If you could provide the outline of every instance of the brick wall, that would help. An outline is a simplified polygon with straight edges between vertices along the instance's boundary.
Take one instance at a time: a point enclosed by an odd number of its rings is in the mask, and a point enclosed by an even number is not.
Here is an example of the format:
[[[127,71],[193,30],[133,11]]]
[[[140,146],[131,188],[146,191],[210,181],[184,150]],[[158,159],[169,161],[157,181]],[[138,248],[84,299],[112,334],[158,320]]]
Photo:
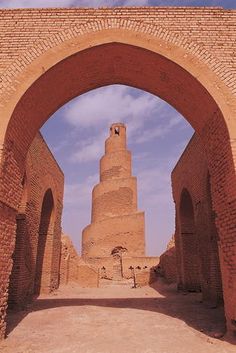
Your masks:
[[[69,282],[77,282],[78,276],[78,272],[79,256],[71,240],[68,235],[62,234],[61,243],[61,250],[60,271],[60,285],[66,284]]]
[[[152,32],[156,34],[160,34],[168,39],[172,39],[177,43],[184,42],[184,46],[194,52],[198,51],[197,45],[211,53],[235,72],[236,69],[234,57],[234,42],[236,38],[235,27],[236,11],[219,8],[196,8],[145,7],[133,8],[128,8],[78,9],[38,9],[0,10],[0,43],[1,47],[0,62],[1,73],[21,56],[31,49],[36,47],[40,42],[40,50],[34,49],[30,56],[37,57],[45,46],[51,45],[46,41],[52,36],[54,43],[59,43],[62,37],[68,38],[72,38],[74,28],[81,27],[81,32],[86,32],[88,26],[96,31],[104,25],[106,28],[111,27],[119,27],[123,25],[134,30],[142,23],[142,31],[147,32],[150,26],[152,26]],[[209,56],[203,50],[197,54],[204,60],[209,62]],[[30,59],[26,57],[24,61],[26,66]],[[21,70],[16,63],[16,67]]]
[[[88,263],[84,262],[82,258],[78,254],[69,236],[64,234],[63,233],[61,240],[61,248],[60,271],[60,285],[65,285],[71,282],[77,283],[80,287],[98,287],[99,280],[99,276],[98,271],[95,267]]]
[[[164,277],[168,283],[177,283],[177,271],[176,267],[177,263],[176,258],[176,252],[174,236],[173,235],[167,246],[166,250],[160,257],[160,262],[158,267],[158,271],[160,275]]]
[[[58,287],[61,223],[62,202],[64,179],[63,174],[43,139],[41,135],[37,134],[30,148],[27,156],[25,176],[23,182],[23,191],[22,200],[16,218],[17,229],[16,230],[16,240],[15,249],[13,255],[13,269],[10,277],[9,298],[9,305],[22,307],[31,299],[34,294],[38,294],[42,292],[48,292]]]
[[[214,213],[212,209],[212,204],[210,188],[210,179],[204,151],[200,138],[195,134],[192,138],[175,167],[172,173],[172,181],[173,195],[176,206],[176,231],[175,235],[178,278],[178,287],[185,290],[201,290],[203,295],[203,300],[216,304],[222,302],[222,284],[219,257],[218,244],[220,248],[219,237],[216,228],[214,218]]]

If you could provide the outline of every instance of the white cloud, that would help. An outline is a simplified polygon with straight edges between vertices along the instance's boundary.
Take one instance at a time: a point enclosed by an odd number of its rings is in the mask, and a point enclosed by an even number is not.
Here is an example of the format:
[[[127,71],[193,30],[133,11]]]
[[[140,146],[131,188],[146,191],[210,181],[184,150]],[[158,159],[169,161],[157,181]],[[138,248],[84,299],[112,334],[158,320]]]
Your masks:
[[[129,87],[120,85],[113,85],[106,87],[100,88],[79,97],[72,101],[63,112],[64,120],[75,128],[77,138],[79,142],[74,145],[73,152],[70,158],[71,162],[88,162],[99,159],[102,155],[104,151],[104,141],[107,136],[109,125],[115,122],[125,122],[127,125],[127,131],[129,144],[133,143],[137,144],[146,142],[158,137],[164,137],[178,126],[178,130],[186,125],[179,113],[172,109],[162,100],[148,93],[139,91]],[[155,118],[157,122],[154,127],[149,124],[149,120],[154,122]]]
[[[157,98],[149,94],[144,94],[136,96],[130,94],[131,90],[129,87],[120,85],[111,85],[113,86],[104,87],[85,94],[76,99],[65,112],[65,119],[71,124],[76,127],[88,128],[92,128],[95,126],[111,123],[117,121],[132,121],[133,125],[135,126],[139,125],[139,121],[144,119],[152,114],[157,107]]]
[[[55,7],[69,7],[73,6],[74,3],[75,5],[75,1],[71,0],[0,0],[0,7],[3,8],[36,8]]]
[[[164,137],[177,126],[181,124],[182,124],[182,120],[178,113],[175,114],[177,115],[173,118],[172,118],[163,125],[159,125],[156,127],[155,128],[144,131],[143,134],[138,137],[137,138],[135,141],[137,143],[143,143],[151,140],[158,137]]]
[[[57,7],[92,7],[99,8],[97,7],[135,6],[221,6],[225,8],[235,8],[235,0],[212,0],[206,1],[202,0],[191,0],[193,1],[185,0],[77,0],[79,1],[73,0],[0,0],[0,8],[34,8]]]
[[[97,160],[103,155],[104,151],[104,141],[106,137],[107,136],[103,133],[101,134],[85,140],[81,140],[81,141],[75,149],[70,159],[73,162],[78,162],[82,163]]]
[[[74,205],[80,205],[82,210],[84,205],[88,205],[90,202],[91,196],[91,192],[93,187],[98,181],[98,174],[88,176],[82,183],[69,184],[65,184],[65,190],[64,201],[65,205],[72,207],[74,207]]]
[[[123,0],[125,1],[119,0],[78,0],[80,1],[72,0],[0,0],[0,8],[37,8],[60,7],[103,7],[126,6],[143,6],[148,5],[149,1],[147,0]]]

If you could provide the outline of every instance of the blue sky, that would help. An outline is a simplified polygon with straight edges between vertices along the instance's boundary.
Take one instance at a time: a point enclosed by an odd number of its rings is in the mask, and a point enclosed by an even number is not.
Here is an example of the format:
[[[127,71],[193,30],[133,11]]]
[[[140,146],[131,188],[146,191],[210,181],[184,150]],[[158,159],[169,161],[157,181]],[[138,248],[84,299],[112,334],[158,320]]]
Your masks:
[[[76,247],[80,250],[81,230],[90,223],[91,203],[91,193],[92,187],[99,182],[99,160],[104,152],[104,141],[108,137],[110,124],[119,121],[126,123],[127,127],[128,147],[132,152],[133,158],[133,173],[138,179],[138,191],[139,209],[146,212],[146,238],[148,255],[157,255],[163,251],[174,230],[174,205],[172,200],[170,182],[170,173],[192,134],[193,130],[183,117],[169,105],[155,96],[140,90],[120,85],[113,85],[94,90],[74,99],[55,113],[42,129],[43,134],[64,172],[66,177],[63,221],[63,228],[66,233],[70,234]]]
[[[80,251],[81,231],[90,221],[92,187],[98,182],[99,160],[104,152],[104,143],[111,123],[120,121],[126,123],[128,134],[128,146],[133,155],[133,173],[138,179],[138,191],[139,209],[145,211],[146,217],[146,242],[148,255],[157,255],[164,251],[166,244],[174,231],[174,206],[171,194],[170,173],[193,133],[193,130],[183,117],[165,102],[150,94],[133,88],[119,85],[114,85],[94,90],[76,98],[57,111],[42,128],[43,135],[65,174],[65,191],[63,221],[63,231],[70,235],[78,250]],[[55,7],[74,7],[85,6],[89,7],[112,6],[220,6],[226,8],[236,8],[236,0],[211,0],[207,1],[195,0],[98,0],[81,0],[77,1],[69,0],[0,0],[0,8]]]
[[[0,0],[0,7],[7,8],[16,8],[39,7],[83,7],[81,6],[90,7],[96,7],[105,6],[109,7],[120,6],[218,6],[226,8],[236,8],[236,4],[235,0],[204,0],[206,1],[198,0]]]

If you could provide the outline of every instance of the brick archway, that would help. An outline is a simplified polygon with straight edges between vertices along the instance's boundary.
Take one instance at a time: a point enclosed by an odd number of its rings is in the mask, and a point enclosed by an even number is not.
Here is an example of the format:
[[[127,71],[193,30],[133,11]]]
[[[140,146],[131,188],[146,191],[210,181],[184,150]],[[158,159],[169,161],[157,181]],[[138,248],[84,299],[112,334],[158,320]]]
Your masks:
[[[56,110],[71,99],[92,89],[111,84],[123,84],[139,88],[156,95],[165,100],[179,111],[190,123],[201,138],[206,152],[212,183],[213,206],[217,216],[217,223],[221,244],[221,263],[223,279],[226,315],[228,322],[228,327],[233,329],[233,323],[236,317],[235,308],[236,299],[234,295],[236,284],[235,271],[235,254],[231,253],[226,260],[226,250],[228,246],[228,237],[233,236],[229,226],[236,222],[235,210],[236,206],[235,169],[230,140],[236,137],[231,118],[234,113],[235,100],[230,88],[227,87],[222,79],[206,60],[199,59],[198,53],[187,49],[180,43],[166,40],[164,36],[152,35],[153,26],[148,34],[142,28],[131,31],[117,28],[82,31],[79,36],[63,40],[57,44],[45,46],[36,59],[26,65],[17,78],[20,83],[15,86],[15,81],[3,95],[6,104],[1,108],[3,152],[1,158],[1,180],[0,199],[4,205],[2,209],[2,220],[8,224],[8,238],[13,233],[15,226],[15,211],[21,197],[22,189],[20,185],[26,153],[37,131]],[[10,256],[2,272],[10,273],[11,265],[10,257],[13,250],[13,244],[1,249]],[[3,309],[6,303],[4,298],[0,303]],[[6,292],[6,280],[3,284],[3,292]]]

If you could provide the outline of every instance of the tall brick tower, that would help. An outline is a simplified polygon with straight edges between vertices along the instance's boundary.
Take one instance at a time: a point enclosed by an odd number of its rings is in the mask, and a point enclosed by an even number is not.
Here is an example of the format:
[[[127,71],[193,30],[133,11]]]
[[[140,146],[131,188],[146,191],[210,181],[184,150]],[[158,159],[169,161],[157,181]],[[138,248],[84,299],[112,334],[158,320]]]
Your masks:
[[[117,249],[121,249],[130,257],[141,257],[145,256],[144,220],[144,212],[137,211],[137,178],[132,176],[131,167],[131,152],[126,149],[126,126],[121,123],[113,123],[110,128],[110,135],[105,142],[105,154],[100,161],[100,182],[93,188],[92,197],[92,207],[91,224],[86,227],[83,231],[82,242],[82,256],[85,258],[102,258],[109,257],[115,253]]]

